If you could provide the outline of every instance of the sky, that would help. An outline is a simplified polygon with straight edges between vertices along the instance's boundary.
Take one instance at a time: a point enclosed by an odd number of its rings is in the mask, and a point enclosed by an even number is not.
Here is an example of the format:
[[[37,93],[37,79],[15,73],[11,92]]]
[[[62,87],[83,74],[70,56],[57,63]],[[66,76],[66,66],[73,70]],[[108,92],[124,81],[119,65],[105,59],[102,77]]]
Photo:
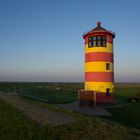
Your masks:
[[[140,7],[140,0],[0,0],[0,81],[8,81],[39,82],[84,82],[84,41],[82,37],[82,34],[96,27],[96,22],[101,20],[101,26],[116,33],[116,36],[114,40],[114,54],[115,60],[114,64],[115,72],[115,82],[140,82]]]

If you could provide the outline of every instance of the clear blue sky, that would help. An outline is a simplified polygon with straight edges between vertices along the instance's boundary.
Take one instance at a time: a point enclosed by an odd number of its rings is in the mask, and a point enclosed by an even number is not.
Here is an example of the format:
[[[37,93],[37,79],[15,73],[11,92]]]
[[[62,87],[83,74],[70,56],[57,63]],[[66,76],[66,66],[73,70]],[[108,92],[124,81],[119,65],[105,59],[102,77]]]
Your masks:
[[[116,32],[116,37],[114,40],[115,64],[115,82],[140,82],[140,10],[140,0],[0,0],[0,81],[46,81],[55,82],[60,81],[71,82],[84,81],[84,41],[81,35],[88,30],[90,30],[96,26],[96,22],[100,19],[102,26],[109,30],[112,30]]]

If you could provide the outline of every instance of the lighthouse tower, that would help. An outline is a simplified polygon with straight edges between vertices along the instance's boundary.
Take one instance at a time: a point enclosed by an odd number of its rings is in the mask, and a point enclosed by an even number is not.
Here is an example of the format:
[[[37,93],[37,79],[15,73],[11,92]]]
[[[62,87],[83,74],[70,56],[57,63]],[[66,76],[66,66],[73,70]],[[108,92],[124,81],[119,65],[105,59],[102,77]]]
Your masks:
[[[92,91],[95,93],[96,91],[96,102],[100,104],[112,104],[114,101],[113,90],[114,92],[114,68],[113,49],[113,40],[115,36],[115,33],[111,31],[106,30],[105,28],[101,27],[101,22],[97,22],[97,27],[88,32],[83,35],[83,37],[85,41],[85,75],[84,90],[87,91]]]

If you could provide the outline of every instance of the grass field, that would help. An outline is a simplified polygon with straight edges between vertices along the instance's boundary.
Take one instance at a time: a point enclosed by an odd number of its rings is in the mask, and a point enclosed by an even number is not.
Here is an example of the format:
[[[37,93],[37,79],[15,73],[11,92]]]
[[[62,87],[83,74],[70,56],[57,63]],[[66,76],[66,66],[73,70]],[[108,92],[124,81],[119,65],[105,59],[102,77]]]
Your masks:
[[[122,104],[127,103],[128,103],[128,97],[132,96],[136,96],[140,97],[140,84],[116,84],[115,87],[115,95],[118,103],[124,103]]]
[[[117,108],[107,108],[108,111],[111,112],[112,116],[107,118],[107,119],[115,121],[120,123],[126,126],[127,126],[135,128],[140,129],[140,103],[132,103],[134,104],[130,104]]]
[[[77,122],[73,124],[61,125],[56,126],[54,127],[47,125],[42,127],[34,122],[33,122],[28,118],[24,115],[24,113],[14,108],[10,105],[0,100],[0,139],[3,140],[77,140],[81,139],[88,140],[94,139],[99,140],[125,140],[123,139],[132,140],[139,140],[140,136],[140,132],[138,130],[126,128],[120,125],[104,121],[101,119],[93,117],[88,117],[75,113],[69,112],[70,115],[74,115],[77,119]],[[57,111],[61,111],[60,109]],[[49,106],[51,105],[46,105]]]
[[[135,96],[140,97],[140,84],[115,84],[115,92],[117,103],[122,106],[115,108],[106,108],[109,112],[113,113],[111,117],[97,118],[91,117],[87,117],[77,114],[76,115],[79,121],[73,125],[68,125],[53,127],[48,126],[42,127],[33,122],[29,123],[29,119],[25,117],[23,113],[13,108],[9,105],[2,101],[0,101],[0,139],[7,139],[7,137],[17,139],[45,139],[43,138],[52,139],[56,139],[58,136],[58,139],[81,139],[79,138],[88,139],[92,139],[94,136],[94,139],[108,139],[113,140],[120,139],[140,139],[140,102],[136,103],[128,103],[128,97]],[[45,104],[53,109],[54,104],[72,102],[77,100],[77,91],[83,88],[83,83],[0,83],[0,91],[9,92],[14,92],[16,91],[21,92],[24,94],[30,95],[43,98],[49,101],[51,105]],[[76,114],[71,112],[72,116]],[[18,134],[22,133],[20,138]],[[110,134],[110,130],[111,132],[112,136]]]
[[[78,94],[77,96],[78,90],[82,89],[83,85],[82,83],[1,83],[0,86],[0,90],[6,92],[16,92],[24,95],[37,97],[40,98],[45,99],[50,103],[55,104],[72,102],[76,100],[77,100]]]
[[[117,101],[117,103],[122,105],[121,107],[115,108],[106,108],[108,111],[112,113],[112,116],[107,118],[107,119],[115,121],[120,123],[126,126],[135,128],[140,129],[140,102],[136,103],[130,103],[128,102],[128,98],[131,97],[135,96],[140,97],[140,85],[138,84],[139,85],[133,84],[117,84],[115,88],[115,93]]]

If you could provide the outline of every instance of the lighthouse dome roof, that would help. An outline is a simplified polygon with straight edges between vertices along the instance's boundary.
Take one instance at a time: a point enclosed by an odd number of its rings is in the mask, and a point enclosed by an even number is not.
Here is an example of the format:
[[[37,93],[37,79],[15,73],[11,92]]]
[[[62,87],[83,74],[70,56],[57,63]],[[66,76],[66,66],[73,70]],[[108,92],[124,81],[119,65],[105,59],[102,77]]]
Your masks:
[[[87,32],[83,34],[83,38],[86,38],[84,37],[90,34],[100,33],[109,34],[113,36],[114,39],[115,35],[115,32],[109,31],[102,27],[101,28],[101,23],[100,21],[97,22],[97,26],[93,29],[92,30]]]

